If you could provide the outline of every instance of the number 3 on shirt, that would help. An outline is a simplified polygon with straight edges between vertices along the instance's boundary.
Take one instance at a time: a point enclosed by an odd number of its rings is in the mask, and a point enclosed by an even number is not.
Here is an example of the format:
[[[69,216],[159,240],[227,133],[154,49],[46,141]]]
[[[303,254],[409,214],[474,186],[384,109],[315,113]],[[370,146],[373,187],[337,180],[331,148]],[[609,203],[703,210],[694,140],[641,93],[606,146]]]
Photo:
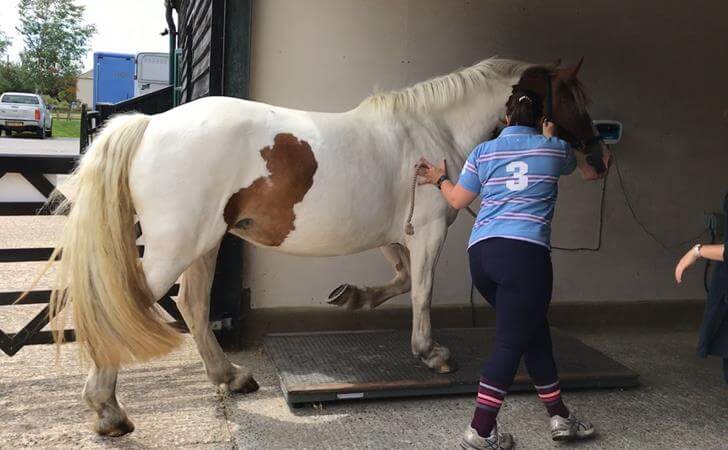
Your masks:
[[[506,187],[512,191],[520,191],[527,188],[529,181],[527,174],[529,168],[527,163],[520,161],[515,161],[508,164],[506,167],[507,172],[512,173],[513,177],[506,182]]]

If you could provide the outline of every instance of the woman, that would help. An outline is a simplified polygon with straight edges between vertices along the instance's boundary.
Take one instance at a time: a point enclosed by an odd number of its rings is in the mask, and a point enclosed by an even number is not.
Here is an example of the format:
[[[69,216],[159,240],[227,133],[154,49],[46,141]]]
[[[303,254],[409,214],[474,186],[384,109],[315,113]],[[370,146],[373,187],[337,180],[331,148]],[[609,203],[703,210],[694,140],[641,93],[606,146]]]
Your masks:
[[[531,91],[515,91],[509,99],[506,112],[507,125],[498,138],[478,145],[470,155],[455,186],[447,178],[445,161],[437,168],[423,158],[420,173],[422,182],[436,185],[453,208],[460,209],[470,204],[479,194],[482,198],[481,208],[473,228],[468,247],[471,274],[475,287],[496,310],[496,337],[493,349],[484,367],[480,381],[474,416],[462,439],[461,446],[467,449],[507,449],[513,446],[513,436],[497,431],[496,417],[523,356],[530,376],[551,418],[551,433],[554,440],[568,440],[585,438],[594,434],[594,428],[590,423],[577,419],[562,402],[554,359],[547,315],[552,289],[552,268],[550,256],[551,223],[557,196],[558,176],[571,173],[578,165],[585,176],[596,178],[594,170],[589,167],[584,156],[573,152],[567,143],[555,137],[556,125],[544,121],[542,135],[535,129],[542,117],[542,99]]]
[[[722,357],[725,382],[728,383],[728,264],[726,264],[726,244],[708,245],[697,244],[682,257],[675,269],[675,275],[677,282],[681,284],[684,271],[702,258],[719,262],[714,272],[710,287],[702,325],[700,331],[698,350],[699,355],[703,357],[710,355]],[[723,202],[728,226],[728,194]]]

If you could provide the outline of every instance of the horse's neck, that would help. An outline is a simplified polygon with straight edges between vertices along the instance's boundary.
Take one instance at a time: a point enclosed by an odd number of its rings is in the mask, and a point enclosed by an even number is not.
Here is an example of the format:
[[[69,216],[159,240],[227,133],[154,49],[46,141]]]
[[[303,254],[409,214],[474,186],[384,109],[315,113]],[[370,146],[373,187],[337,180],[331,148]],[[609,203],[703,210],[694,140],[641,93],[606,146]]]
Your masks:
[[[476,145],[490,138],[495,129],[505,117],[505,107],[512,88],[513,80],[505,80],[494,88],[486,92],[478,92],[467,96],[463,101],[453,105],[442,113],[441,121],[448,128],[452,138],[452,156],[465,159]]]

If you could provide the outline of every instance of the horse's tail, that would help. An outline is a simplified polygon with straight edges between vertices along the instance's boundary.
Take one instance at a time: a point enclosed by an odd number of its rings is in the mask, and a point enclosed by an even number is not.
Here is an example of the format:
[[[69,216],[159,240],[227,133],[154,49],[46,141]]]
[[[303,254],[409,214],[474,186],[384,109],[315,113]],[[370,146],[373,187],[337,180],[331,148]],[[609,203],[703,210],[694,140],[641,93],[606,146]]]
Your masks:
[[[58,284],[51,298],[49,310],[57,344],[62,343],[66,312],[65,306],[70,303],[76,338],[87,355],[100,367],[116,367],[129,362],[147,360],[167,353],[181,343],[181,335],[163,321],[142,270],[137,249],[133,207],[129,183],[130,166],[150,120],[149,116],[135,114],[121,116],[111,120],[94,142],[63,190],[70,193],[70,211],[56,252],[60,251],[62,256],[58,268]]]

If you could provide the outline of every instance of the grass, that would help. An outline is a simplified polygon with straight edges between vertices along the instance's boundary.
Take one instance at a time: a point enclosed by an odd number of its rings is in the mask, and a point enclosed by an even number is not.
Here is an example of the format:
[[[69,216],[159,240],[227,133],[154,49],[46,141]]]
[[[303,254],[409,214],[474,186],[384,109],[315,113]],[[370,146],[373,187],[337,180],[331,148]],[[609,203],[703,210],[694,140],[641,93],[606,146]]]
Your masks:
[[[55,118],[53,121],[53,127],[52,131],[53,137],[74,137],[76,138],[80,137],[80,120],[74,120],[76,119],[68,120]]]

